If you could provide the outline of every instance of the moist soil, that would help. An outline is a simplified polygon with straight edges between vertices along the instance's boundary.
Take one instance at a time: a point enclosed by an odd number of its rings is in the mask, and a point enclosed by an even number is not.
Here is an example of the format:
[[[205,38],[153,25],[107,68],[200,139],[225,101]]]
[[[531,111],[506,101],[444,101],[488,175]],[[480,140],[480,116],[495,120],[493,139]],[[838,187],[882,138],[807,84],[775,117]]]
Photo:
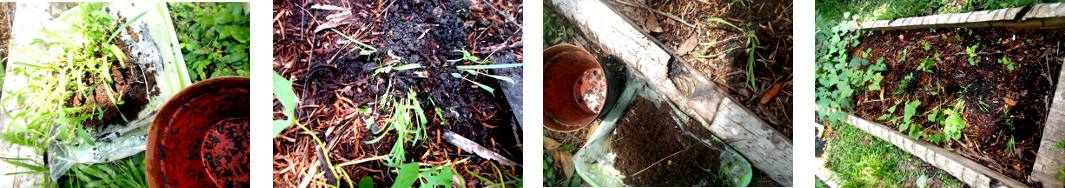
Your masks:
[[[1065,35],[1061,30],[1022,30],[1003,28],[984,28],[980,29],[926,29],[883,31],[876,31],[861,39],[861,44],[854,50],[853,57],[868,55],[868,60],[875,62],[882,58],[888,69],[883,72],[883,91],[863,92],[857,98],[857,114],[866,119],[874,120],[886,113],[889,108],[897,103],[902,104],[891,114],[893,118],[903,116],[902,106],[907,102],[921,100],[914,119],[929,134],[939,134],[944,126],[928,121],[924,115],[937,108],[945,109],[960,101],[964,101],[964,110],[961,116],[968,125],[962,130],[963,138],[939,144],[960,155],[968,158],[1015,179],[1023,181],[1030,174],[1051,101],[1064,53],[1059,49]],[[930,68],[931,72],[915,70],[927,58],[934,58],[937,52],[941,58]],[[980,62],[974,66],[969,63],[965,48],[980,44],[975,53]],[[1009,153],[1007,144],[1012,137],[1015,143],[1016,155]],[[1007,57],[1016,69],[1010,70],[999,60]],[[876,122],[898,129],[888,120],[875,120]],[[905,88],[899,88],[909,75],[914,75]],[[908,53],[905,60],[901,59],[904,51]],[[930,46],[928,50],[923,49],[926,43]]]
[[[336,27],[338,31],[377,48],[377,52],[363,57],[347,45],[345,38],[328,29],[317,33],[312,29],[325,22],[323,18],[336,12],[305,9],[316,2],[276,2],[275,14],[279,14],[274,40],[279,44],[274,53],[280,64],[275,62],[275,71],[293,80],[296,94],[301,101],[295,115],[327,144],[330,152],[323,154],[302,130],[294,126],[286,130],[275,141],[275,185],[298,186],[304,173],[285,169],[294,166],[298,169],[308,168],[324,155],[329,155],[334,163],[387,155],[396,141],[394,134],[383,134],[386,138],[374,144],[363,143],[379,137],[370,131],[378,125],[384,125],[391,109],[374,109],[370,115],[359,115],[360,108],[375,107],[380,96],[391,95],[393,99],[404,98],[413,90],[426,113],[428,138],[414,147],[407,146],[405,154],[410,161],[437,165],[470,159],[453,167],[458,169],[466,168],[482,176],[495,173],[488,160],[461,150],[441,139],[444,130],[454,132],[514,161],[522,161],[521,148],[515,135],[522,133],[513,122],[512,113],[496,79],[481,75],[472,75],[456,69],[456,65],[471,65],[475,63],[446,61],[462,58],[462,53],[452,50],[466,50],[483,59],[491,59],[495,64],[521,63],[520,34],[520,12],[520,2],[505,2],[501,3],[457,1],[357,1],[335,3],[339,7],[349,7],[353,12],[355,23]],[[372,177],[375,183],[391,184],[395,178],[391,168],[377,162],[368,162],[341,168],[352,177]],[[405,65],[418,62],[424,68],[374,73],[380,67]],[[454,77],[449,73],[461,73],[464,77],[498,90],[493,94],[463,79]],[[476,187],[485,183],[459,169],[468,186]],[[521,167],[498,167],[506,173],[521,176]],[[336,178],[326,174],[323,182],[336,182]],[[280,111],[280,104],[275,103],[275,111]],[[509,12],[504,17],[496,12]]]
[[[158,90],[152,89],[156,84],[155,77],[146,75],[154,75],[155,71],[146,71],[140,66],[135,65],[131,59],[123,62],[115,61],[111,62],[110,72],[113,83],[107,84],[102,78],[92,74],[86,74],[82,79],[85,85],[91,87],[89,91],[73,91],[74,95],[68,97],[64,105],[71,108],[92,105],[99,107],[102,111],[99,116],[93,116],[84,120],[81,125],[92,128],[100,125],[123,124],[137,117],[138,113],[150,102],[148,97],[158,94]],[[128,47],[123,40],[114,40],[113,44],[119,47],[124,54],[129,54]],[[113,93],[114,101],[123,101],[123,104],[116,105],[108,95]],[[97,109],[87,108],[80,112],[85,113],[92,113]],[[100,57],[106,56],[101,52],[95,56]],[[123,24],[124,20],[114,26]],[[112,89],[109,94],[108,87]]]
[[[202,146],[201,157],[206,167],[209,174],[217,185],[224,187],[245,187],[249,186],[249,155],[250,157],[249,142],[250,136],[248,135],[250,126],[249,117],[232,117],[220,121],[211,127],[211,129],[205,136]]]
[[[626,185],[635,186],[689,186],[708,185],[727,185],[724,179],[706,177],[717,177],[718,167],[718,157],[721,153],[704,145],[699,141],[686,134],[674,123],[662,123],[673,122],[672,110],[665,104],[656,104],[641,97],[637,97],[622,118],[618,120],[615,132],[611,138],[611,148],[617,155],[615,167],[624,175],[623,181]],[[711,182],[702,182],[708,178]]]
[[[643,0],[608,0],[621,12],[631,18],[635,25],[653,36],[656,40],[717,84],[768,124],[790,138],[792,134],[792,47],[792,1],[772,0],[763,0],[743,1],[721,0],[682,1],[668,0],[657,1]],[[747,85],[748,61],[751,55],[743,49],[748,40],[742,37],[742,32],[730,26],[716,22],[708,22],[708,18],[720,18],[742,28],[744,24],[748,24],[763,48],[757,48],[753,71],[755,86]],[[705,55],[722,54],[714,57],[695,57],[695,54]],[[667,14],[680,19],[692,26],[689,26],[671,18]],[[642,5],[663,13],[656,13],[640,7]],[[685,51],[685,43],[690,40],[692,47]],[[767,94],[770,98],[764,103],[760,102]],[[779,87],[773,92],[768,92],[775,87]]]

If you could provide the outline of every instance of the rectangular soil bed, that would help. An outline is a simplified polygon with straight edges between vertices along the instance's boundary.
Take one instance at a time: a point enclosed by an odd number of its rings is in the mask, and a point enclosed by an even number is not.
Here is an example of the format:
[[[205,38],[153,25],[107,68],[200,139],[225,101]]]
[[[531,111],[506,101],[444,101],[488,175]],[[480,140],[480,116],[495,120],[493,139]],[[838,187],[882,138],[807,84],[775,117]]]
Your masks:
[[[993,27],[977,29],[928,29],[877,31],[862,36],[859,45],[853,49],[852,57],[863,57],[874,65],[886,66],[886,70],[881,72],[883,90],[858,93],[855,115],[886,125],[914,138],[941,146],[954,153],[985,165],[998,172],[1023,182],[1031,172],[1051,101],[1064,53],[1059,50],[1065,33],[1060,30],[1023,30]]]

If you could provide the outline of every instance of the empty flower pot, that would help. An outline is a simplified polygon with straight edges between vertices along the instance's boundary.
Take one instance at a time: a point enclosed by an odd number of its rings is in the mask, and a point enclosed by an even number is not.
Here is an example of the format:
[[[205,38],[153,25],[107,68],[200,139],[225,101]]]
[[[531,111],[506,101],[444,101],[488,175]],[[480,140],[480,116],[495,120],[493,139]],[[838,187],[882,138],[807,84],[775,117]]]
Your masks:
[[[162,107],[154,120],[149,135],[145,158],[148,182],[151,187],[247,187],[249,182],[249,161],[249,81],[249,77],[228,76],[214,78],[195,83],[176,94]]]
[[[544,104],[544,120],[545,128],[560,132],[568,132],[577,130],[591,123],[598,115],[604,106],[607,94],[607,85],[604,73],[598,61],[583,48],[567,44],[563,44],[550,47],[544,51]]]

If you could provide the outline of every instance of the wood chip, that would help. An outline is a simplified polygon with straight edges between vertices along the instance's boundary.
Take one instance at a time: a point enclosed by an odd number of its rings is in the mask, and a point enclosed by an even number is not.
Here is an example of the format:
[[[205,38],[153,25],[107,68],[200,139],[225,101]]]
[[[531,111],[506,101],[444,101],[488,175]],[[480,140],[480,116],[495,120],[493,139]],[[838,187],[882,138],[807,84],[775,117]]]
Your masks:
[[[322,10],[334,11],[338,11],[347,10],[344,8],[332,5],[325,5],[317,4],[319,5],[314,5],[309,8],[313,9]]]
[[[698,36],[693,34],[680,45],[675,53],[679,56],[682,56],[687,54],[692,50],[693,50],[698,43]]]
[[[318,32],[322,30],[328,29],[344,25],[355,23],[357,21],[353,17],[351,11],[345,11],[330,15],[326,17],[327,22],[317,27],[314,32]]]
[[[1003,100],[1010,106],[1014,106],[1018,103],[1017,102],[1009,98],[1003,97]]]
[[[508,166],[516,166],[517,164],[510,160],[497,153],[490,150],[476,143],[457,134],[450,131],[444,131],[444,139],[453,145],[464,151],[472,152],[483,158],[488,159],[499,161],[502,164]]]

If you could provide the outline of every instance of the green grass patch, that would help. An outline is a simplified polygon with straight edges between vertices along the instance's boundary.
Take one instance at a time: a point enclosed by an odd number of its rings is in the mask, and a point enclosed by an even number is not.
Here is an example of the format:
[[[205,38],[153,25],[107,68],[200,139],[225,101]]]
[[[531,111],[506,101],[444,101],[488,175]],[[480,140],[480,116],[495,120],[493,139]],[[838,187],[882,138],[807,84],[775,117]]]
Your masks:
[[[901,187],[903,182],[907,180],[916,180],[923,176],[941,180],[949,187],[961,187],[961,182],[945,174],[929,172],[924,170],[914,171],[908,171],[903,169],[912,167],[902,167],[900,161],[914,161],[918,159],[889,143],[847,124],[840,124],[829,127],[835,136],[825,148],[826,167],[837,173],[837,177],[847,182],[843,187]]]

